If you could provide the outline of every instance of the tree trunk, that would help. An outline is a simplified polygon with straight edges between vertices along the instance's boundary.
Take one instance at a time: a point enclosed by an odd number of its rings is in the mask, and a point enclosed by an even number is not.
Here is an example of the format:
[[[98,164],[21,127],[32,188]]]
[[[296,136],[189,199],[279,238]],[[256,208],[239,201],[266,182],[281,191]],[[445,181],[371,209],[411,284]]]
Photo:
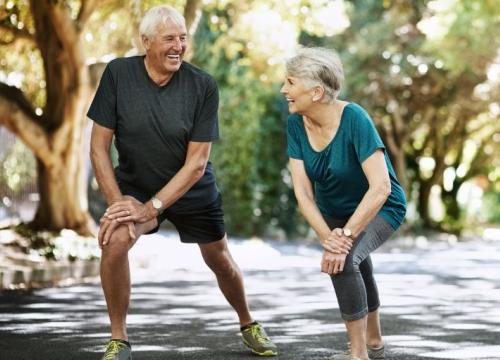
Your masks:
[[[454,183],[454,187],[449,191],[442,191],[442,200],[445,207],[446,216],[450,219],[456,221],[460,220],[461,214],[461,210],[458,202],[457,195],[460,188],[463,182]]]
[[[80,167],[77,174],[70,176],[67,170],[67,162],[71,162],[71,156],[64,158],[54,158],[54,165],[50,168],[45,167],[43,163],[38,160],[38,183],[40,195],[40,202],[34,219],[30,226],[37,230],[44,229],[56,231],[66,228],[72,229],[83,235],[91,235],[95,227],[87,211],[87,207],[86,191],[78,190],[81,186],[82,173],[82,168]]]
[[[404,150],[400,147],[399,151],[391,153],[395,172],[397,176],[398,180],[406,193],[407,199],[410,195],[410,191],[408,183],[407,175],[407,171],[406,156]]]
[[[430,216],[429,208],[430,196],[433,183],[424,181],[420,181],[420,186],[418,198],[418,210],[424,226],[429,227],[434,227]]]
[[[73,20],[70,11],[62,4],[48,0],[30,0],[30,7],[36,31],[34,38],[43,60],[46,85],[46,103],[41,116],[35,115],[31,106],[20,90],[4,85],[0,86],[0,122],[16,134],[33,152],[37,160],[40,201],[35,217],[31,225],[36,229],[60,230],[66,228],[72,229],[83,235],[89,235],[94,232],[95,227],[88,213],[86,169],[84,159],[84,132],[87,122],[85,114],[90,100],[91,90],[89,71],[82,52],[80,39],[83,25],[97,3],[93,0],[84,0],[77,18]]]

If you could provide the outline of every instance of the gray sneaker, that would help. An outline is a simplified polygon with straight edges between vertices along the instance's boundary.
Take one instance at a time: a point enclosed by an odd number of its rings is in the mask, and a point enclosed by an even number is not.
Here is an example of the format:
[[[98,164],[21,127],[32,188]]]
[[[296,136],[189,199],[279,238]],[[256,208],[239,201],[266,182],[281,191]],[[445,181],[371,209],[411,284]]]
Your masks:
[[[381,360],[385,359],[385,348],[383,344],[380,348],[372,348],[367,346],[367,352],[370,360]]]
[[[124,343],[118,340],[110,340],[107,345],[105,354],[101,360],[132,360],[131,348]]]
[[[362,360],[361,358],[354,356],[352,357],[348,354],[337,354],[332,356],[331,360]]]
[[[367,353],[370,360],[384,360],[385,358],[385,348],[383,344],[380,348],[374,348],[367,346]],[[347,344],[348,351],[344,354],[349,355],[351,346],[350,342],[349,341]]]
[[[270,340],[265,331],[263,327],[259,323],[255,322],[241,330],[242,338],[244,345],[251,349],[254,354],[262,356],[276,356],[278,353],[276,345]]]

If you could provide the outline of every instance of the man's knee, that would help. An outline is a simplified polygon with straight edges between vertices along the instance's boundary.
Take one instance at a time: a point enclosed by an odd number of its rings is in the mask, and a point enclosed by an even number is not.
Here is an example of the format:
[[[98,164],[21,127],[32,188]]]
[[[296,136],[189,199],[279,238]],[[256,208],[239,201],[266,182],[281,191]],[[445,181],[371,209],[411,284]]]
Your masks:
[[[121,224],[111,235],[109,241],[107,245],[103,246],[102,252],[102,256],[105,257],[123,256],[123,255],[128,253],[128,251],[132,245],[132,240],[128,231],[127,226]]]
[[[205,262],[210,269],[218,276],[232,276],[236,272],[236,268],[227,249],[214,252],[204,257]]]

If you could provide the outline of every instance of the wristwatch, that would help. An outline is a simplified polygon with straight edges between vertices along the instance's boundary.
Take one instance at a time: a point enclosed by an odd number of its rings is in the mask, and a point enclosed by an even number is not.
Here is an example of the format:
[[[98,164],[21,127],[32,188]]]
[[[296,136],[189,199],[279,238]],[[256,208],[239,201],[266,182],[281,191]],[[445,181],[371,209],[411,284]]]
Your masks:
[[[342,229],[343,231],[343,235],[352,239],[353,239],[352,232],[349,228],[344,228]]]
[[[154,195],[151,199],[151,202],[154,209],[157,210],[158,214],[161,214],[163,211],[163,205],[162,201],[155,196]]]

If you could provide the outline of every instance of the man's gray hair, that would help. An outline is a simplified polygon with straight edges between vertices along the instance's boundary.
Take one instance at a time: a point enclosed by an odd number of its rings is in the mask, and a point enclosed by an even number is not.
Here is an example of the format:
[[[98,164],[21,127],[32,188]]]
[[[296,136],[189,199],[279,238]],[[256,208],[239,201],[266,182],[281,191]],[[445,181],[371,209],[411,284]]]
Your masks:
[[[157,33],[159,26],[166,23],[167,21],[171,21],[181,26],[185,26],[185,20],[183,16],[174,8],[165,4],[160,6],[152,7],[147,11],[141,21],[139,28],[140,35],[145,37],[149,39],[153,38]]]
[[[332,103],[337,97],[341,89],[344,79],[344,74],[342,64],[338,55],[334,50],[318,47],[306,47],[300,49],[297,54],[286,62],[286,71],[289,76],[300,78],[305,81],[309,87],[320,86],[324,87],[324,96],[321,102],[328,103]]]

